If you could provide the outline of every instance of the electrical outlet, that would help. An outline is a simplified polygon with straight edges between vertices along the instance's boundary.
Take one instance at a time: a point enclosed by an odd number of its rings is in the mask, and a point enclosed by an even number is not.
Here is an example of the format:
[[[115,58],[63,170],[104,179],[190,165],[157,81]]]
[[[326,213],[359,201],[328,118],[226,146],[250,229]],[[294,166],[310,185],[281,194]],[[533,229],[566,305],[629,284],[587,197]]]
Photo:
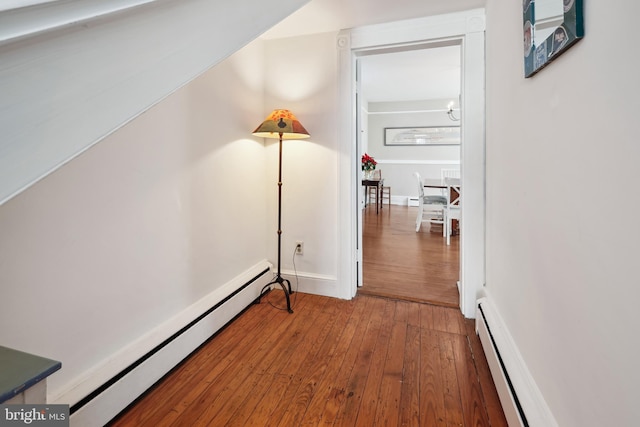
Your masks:
[[[303,255],[304,251],[304,242],[302,241],[296,241],[296,254],[299,255]]]

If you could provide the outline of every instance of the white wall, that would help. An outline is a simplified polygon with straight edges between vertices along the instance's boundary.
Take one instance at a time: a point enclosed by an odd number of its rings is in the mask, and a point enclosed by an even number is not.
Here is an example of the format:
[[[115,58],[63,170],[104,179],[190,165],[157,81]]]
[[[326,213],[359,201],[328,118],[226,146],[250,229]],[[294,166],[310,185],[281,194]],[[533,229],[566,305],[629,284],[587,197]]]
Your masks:
[[[640,4],[631,0],[608,2],[585,2],[585,38],[531,79],[523,78],[521,2],[487,1],[487,290],[560,427],[637,425],[640,414],[637,398],[640,375],[637,368],[638,328],[637,303],[640,293],[637,276],[640,230],[637,220],[640,196],[634,185],[640,181],[640,151],[635,124],[640,113],[637,71],[640,65],[636,52],[635,20],[640,11]]]
[[[100,384],[97,372],[104,374],[105,365],[125,366],[139,355],[117,353],[266,257],[266,217],[267,194],[264,144],[249,134],[263,118],[262,93],[263,46],[255,42],[166,99],[80,156],[0,207],[0,284],[0,344],[62,361],[62,370],[50,377],[49,398],[64,403],[76,403],[72,399]],[[118,366],[111,366],[111,376],[117,373]],[[155,336],[156,345],[167,336]]]
[[[309,139],[283,142],[282,269],[293,274],[292,257],[296,241],[304,240],[304,255],[296,257],[296,266],[300,279],[300,290],[336,296],[337,212],[336,104],[337,55],[335,33],[322,33],[308,36],[267,40],[265,51],[267,61],[265,71],[265,112],[277,108],[285,108],[292,111],[311,135]],[[267,223],[269,258],[275,262],[277,255],[277,159],[278,147],[277,140],[267,140],[267,187],[270,192]]]
[[[441,169],[460,169],[460,145],[442,146],[388,146],[384,144],[384,129],[396,127],[443,126],[459,126],[460,122],[454,122],[449,119],[446,113],[446,106],[450,100],[431,100],[421,102],[387,103],[369,103],[368,128],[369,153],[380,163],[376,168],[381,170],[386,186],[390,186],[394,201],[400,203],[406,203],[406,197],[418,197],[417,184],[413,176],[414,172],[419,172],[423,178],[441,179]]]

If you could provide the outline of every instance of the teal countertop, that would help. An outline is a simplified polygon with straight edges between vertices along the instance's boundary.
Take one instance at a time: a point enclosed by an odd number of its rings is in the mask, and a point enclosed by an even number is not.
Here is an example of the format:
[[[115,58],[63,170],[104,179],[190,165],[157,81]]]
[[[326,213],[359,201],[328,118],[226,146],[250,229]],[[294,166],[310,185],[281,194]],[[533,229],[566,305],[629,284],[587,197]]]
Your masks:
[[[21,393],[61,368],[61,362],[0,346],[0,403],[4,402]]]

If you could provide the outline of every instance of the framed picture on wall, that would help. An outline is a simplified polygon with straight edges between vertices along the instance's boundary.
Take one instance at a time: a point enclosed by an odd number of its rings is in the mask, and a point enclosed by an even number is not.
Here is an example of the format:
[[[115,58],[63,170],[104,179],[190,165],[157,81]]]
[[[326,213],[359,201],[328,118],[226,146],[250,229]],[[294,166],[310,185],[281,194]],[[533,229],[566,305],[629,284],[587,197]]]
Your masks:
[[[391,146],[421,146],[444,145],[456,145],[460,144],[460,126],[441,126],[439,127],[394,127],[384,128],[384,145]]]

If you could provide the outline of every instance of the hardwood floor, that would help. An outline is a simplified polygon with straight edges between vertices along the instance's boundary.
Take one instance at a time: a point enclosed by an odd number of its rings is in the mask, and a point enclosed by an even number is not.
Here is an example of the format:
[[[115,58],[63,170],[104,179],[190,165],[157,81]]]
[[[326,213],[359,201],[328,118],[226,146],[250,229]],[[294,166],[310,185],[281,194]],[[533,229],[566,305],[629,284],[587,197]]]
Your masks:
[[[444,238],[441,233],[430,232],[427,224],[423,224],[419,232],[415,232],[415,221],[418,207],[387,205],[376,215],[374,204],[365,209],[363,223],[363,286],[357,290],[359,294],[375,295],[421,302],[425,302],[452,307],[459,307],[459,295],[456,283],[459,277],[459,236],[452,236],[451,245],[447,246]]]
[[[297,293],[293,315],[274,308],[263,298],[261,304],[251,306],[232,323],[203,345],[134,404],[112,422],[111,426],[170,426],[383,426],[502,427],[506,424],[472,320],[465,320],[457,309],[405,301],[359,295],[350,301]],[[274,291],[266,297],[278,305],[283,295],[281,291]]]

